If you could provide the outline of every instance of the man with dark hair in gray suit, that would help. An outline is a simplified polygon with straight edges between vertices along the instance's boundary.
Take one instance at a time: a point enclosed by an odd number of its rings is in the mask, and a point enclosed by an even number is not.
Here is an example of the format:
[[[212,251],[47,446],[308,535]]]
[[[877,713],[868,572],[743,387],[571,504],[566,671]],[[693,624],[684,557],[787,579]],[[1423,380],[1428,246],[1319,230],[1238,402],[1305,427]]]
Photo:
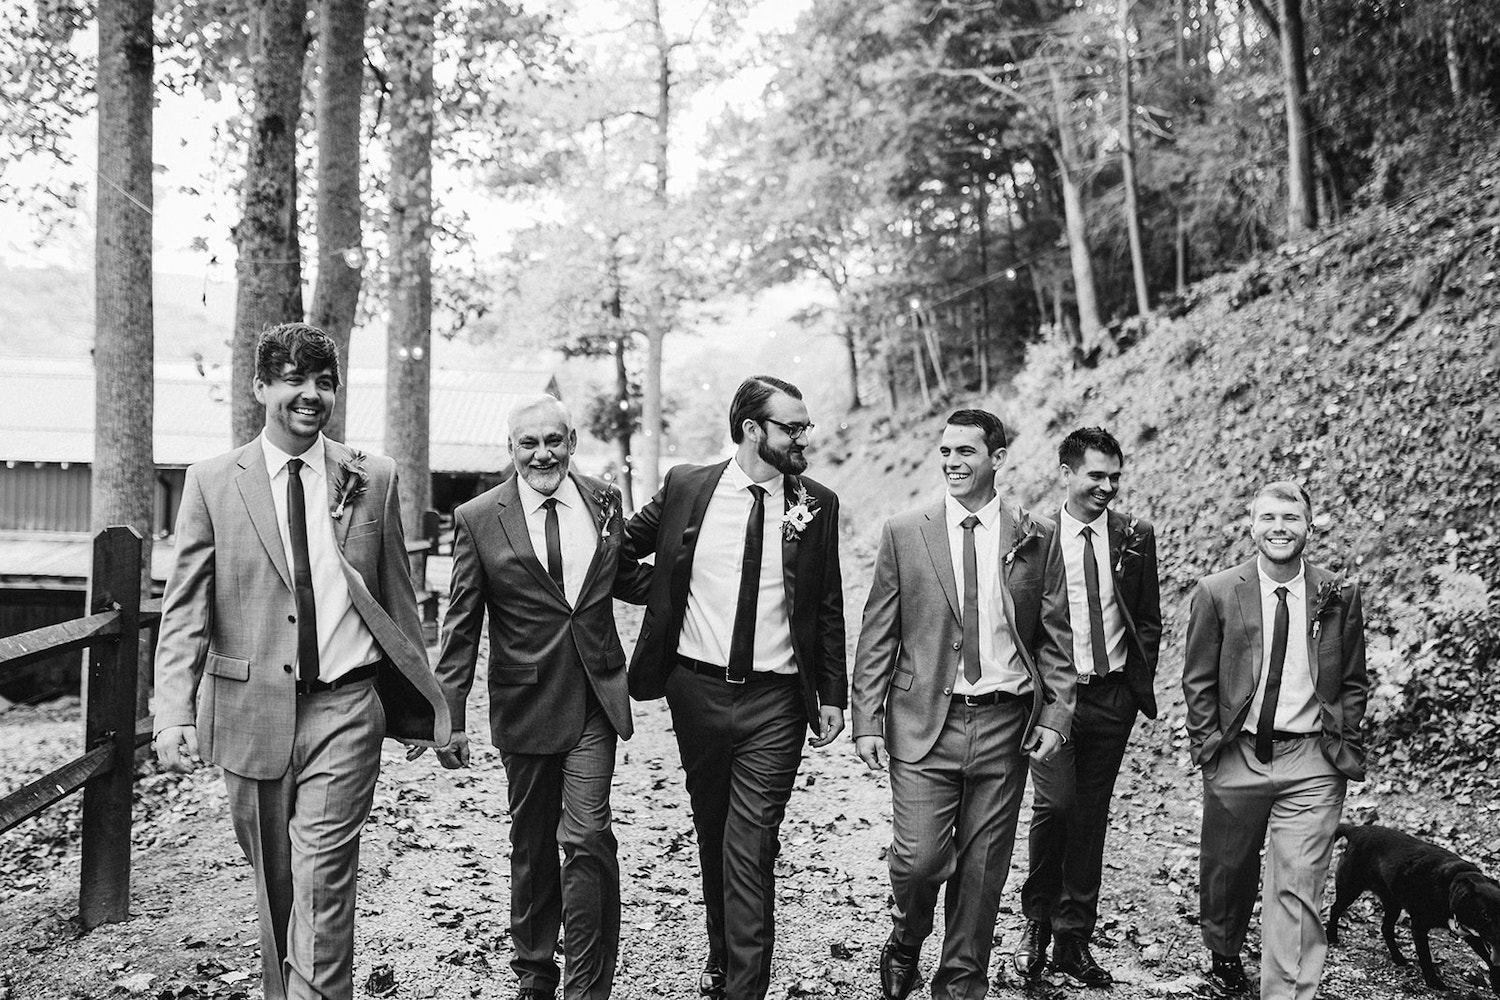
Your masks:
[[[552,1000],[561,979],[565,1000],[604,1000],[611,992],[617,957],[621,906],[617,844],[611,828],[610,789],[618,740],[633,735],[623,653],[614,620],[612,593],[640,603],[650,576],[622,551],[621,497],[613,486],[570,470],[577,439],[568,409],[552,396],[541,396],[519,402],[510,412],[508,446],[517,475],[456,508],[452,582],[437,673],[453,718],[453,743],[437,752],[445,768],[466,767],[470,760],[465,704],[471,688],[486,614],[489,622],[488,687],[492,741],[502,754],[510,806],[512,967],[520,983],[517,1000]],[[561,929],[565,975],[554,960]]]
[[[264,994],[267,1000],[349,1000],[353,992],[353,931],[360,832],[370,811],[385,735],[418,745],[446,744],[450,713],[429,668],[405,550],[394,463],[322,437],[341,379],[336,345],[322,330],[295,322],[268,329],[257,343],[254,392],[266,409],[264,432],[246,445],[188,468],[176,529],[176,557],[166,588],[156,660],[155,747],[164,766],[188,770],[201,758],[223,767],[236,836],[256,875]]]

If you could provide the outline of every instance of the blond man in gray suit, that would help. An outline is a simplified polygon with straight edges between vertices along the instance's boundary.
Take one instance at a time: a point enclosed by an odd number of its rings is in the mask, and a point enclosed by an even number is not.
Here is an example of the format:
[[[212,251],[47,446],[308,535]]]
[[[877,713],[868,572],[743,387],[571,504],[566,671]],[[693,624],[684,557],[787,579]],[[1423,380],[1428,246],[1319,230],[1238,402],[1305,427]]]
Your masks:
[[[236,836],[256,875],[264,994],[267,1000],[349,1000],[353,994],[353,924],[359,836],[371,807],[384,736],[419,745],[445,745],[450,739],[450,714],[428,664],[404,547],[394,463],[322,437],[341,380],[337,348],[325,332],[299,323],[267,329],[256,346],[255,396],[266,408],[264,432],[247,445],[188,468],[176,530],[176,559],[166,587],[156,659],[155,748],[164,766],[185,771],[203,760],[223,767]]]

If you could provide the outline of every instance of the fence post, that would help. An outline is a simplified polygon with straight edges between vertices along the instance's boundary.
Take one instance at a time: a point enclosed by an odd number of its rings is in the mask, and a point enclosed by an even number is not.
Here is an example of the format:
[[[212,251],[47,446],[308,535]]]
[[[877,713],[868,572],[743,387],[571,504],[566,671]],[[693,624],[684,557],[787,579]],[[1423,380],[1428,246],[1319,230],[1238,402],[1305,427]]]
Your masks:
[[[89,654],[84,697],[86,750],[106,744],[113,748],[111,769],[86,782],[83,801],[80,918],[84,929],[128,919],[136,696],[139,650],[139,622],[141,579],[141,537],[129,526],[110,526],[95,536],[88,600],[88,614],[99,614],[118,608],[121,628],[116,638],[94,647]]]

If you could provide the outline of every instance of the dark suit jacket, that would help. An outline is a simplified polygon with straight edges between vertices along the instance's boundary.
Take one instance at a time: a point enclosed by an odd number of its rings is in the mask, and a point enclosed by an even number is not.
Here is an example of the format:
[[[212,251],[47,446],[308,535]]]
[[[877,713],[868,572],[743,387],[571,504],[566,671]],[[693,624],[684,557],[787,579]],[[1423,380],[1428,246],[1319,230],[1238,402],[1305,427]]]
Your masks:
[[[297,649],[296,601],[259,437],[243,447],[189,467],[176,526],[176,556],[164,597],[160,636],[156,653],[156,729],[196,724],[203,758],[243,777],[265,781],[283,776],[289,763],[296,710],[294,663]],[[443,745],[449,740],[449,713],[428,663],[404,545],[394,462],[385,456],[363,455],[365,484],[333,523],[344,576],[353,604],[387,659],[376,683],[387,718],[387,735],[410,742]],[[324,439],[330,504],[354,452],[342,443]]]
[[[950,709],[953,682],[961,666],[962,606],[951,557],[944,502],[891,518],[884,526],[856,653],[853,690],[853,737],[883,735],[892,758],[909,763],[920,761],[934,746]],[[1027,738],[1038,723],[1067,737],[1071,727],[1077,676],[1072,664],[1068,607],[1060,547],[1054,544],[1055,525],[1045,518],[1030,518],[1024,541],[1019,544],[1021,523],[1009,507],[1002,503],[999,523],[1006,619],[1012,640],[1032,682],[1032,703],[1025,730]]]
[[[1212,777],[1221,748],[1240,733],[1260,678],[1263,643],[1260,583],[1255,559],[1201,580],[1192,596],[1183,675],[1187,727],[1194,761]],[[1305,563],[1309,662],[1315,670],[1315,690],[1320,709],[1322,753],[1340,772],[1357,781],[1365,776],[1365,753],[1360,730],[1369,693],[1361,602],[1358,584],[1347,580],[1315,621],[1312,608],[1319,592],[1335,575],[1310,563]]]
[[[689,591],[696,540],[710,499],[728,461],[709,466],[676,466],[668,472],[660,491],[624,528],[630,552],[636,559],[655,553],[655,566],[641,632],[630,663],[630,695],[642,701],[664,696],[666,675],[673,669]],[[817,502],[817,513],[800,534],[782,540],[784,580],[794,656],[800,677],[809,724],[817,724],[820,704],[842,708],[848,703],[841,573],[838,552],[838,498],[831,490],[806,477],[786,476],[783,490],[790,506],[799,485]]]
[[[590,687],[617,733],[626,740],[634,733],[625,678],[625,658],[615,626],[612,592],[640,603],[650,574],[622,552],[622,520],[619,492],[601,481],[570,472],[598,534],[596,551],[575,606],[571,606],[539,560],[531,541],[515,476],[456,508],[452,583],[436,674],[446,696],[456,731],[466,728],[466,700],[472,685],[485,613],[489,619],[489,699],[492,742],[500,751],[530,754],[560,753],[573,747],[582,733]]]
[[[1126,640],[1125,680],[1139,709],[1148,718],[1157,718],[1158,710],[1154,689],[1162,627],[1156,543],[1153,525],[1144,519],[1133,519],[1130,515],[1111,510],[1107,514],[1109,561],[1116,598],[1124,621]],[[1061,561],[1061,539],[1059,533],[1057,543]]]

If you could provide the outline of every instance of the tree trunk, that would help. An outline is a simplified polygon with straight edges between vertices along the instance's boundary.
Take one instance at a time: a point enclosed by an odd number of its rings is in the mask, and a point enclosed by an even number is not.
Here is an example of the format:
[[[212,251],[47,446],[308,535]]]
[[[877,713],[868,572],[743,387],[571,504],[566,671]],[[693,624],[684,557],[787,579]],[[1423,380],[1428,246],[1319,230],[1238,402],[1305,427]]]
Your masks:
[[[1176,292],[1180,295],[1184,293],[1188,282],[1188,236],[1185,212],[1179,206],[1176,211],[1175,255],[1175,284]]]
[[[850,396],[849,411],[861,409],[863,405],[860,392],[859,378],[860,374],[857,353],[857,333],[853,323],[847,322],[842,325],[841,337],[846,350],[849,391]]]
[[[615,374],[615,393],[614,430],[620,474],[619,478],[624,510],[628,516],[634,512],[632,473],[632,429],[630,388],[626,363],[626,350],[628,335],[623,323],[623,294],[617,236],[610,241],[608,263],[611,288],[609,311],[612,321],[612,352]]]
[[[651,0],[652,27],[657,58],[657,110],[654,122],[654,156],[655,186],[652,199],[658,228],[651,241],[650,254],[655,285],[650,294],[646,326],[647,354],[643,380],[641,473],[645,492],[653,495],[660,481],[660,458],[664,429],[662,395],[663,343],[668,330],[668,305],[663,285],[666,268],[666,216],[669,169],[668,156],[671,118],[671,46],[662,20],[660,0]]]
[[[1078,171],[1080,161],[1069,110],[1056,67],[1049,66],[1059,136],[1058,167],[1063,196],[1066,227],[1075,286],[1080,334],[1084,351],[1090,351],[1101,346],[1107,335],[1098,311],[1094,272],[1087,235],[1087,222],[1083,188],[1083,179]]]
[[[1455,103],[1461,102],[1465,95],[1463,81],[1462,66],[1456,18],[1450,15],[1444,22],[1444,35],[1445,59],[1451,94]]]
[[[431,501],[429,450],[432,288],[431,284],[432,156],[434,106],[434,5],[423,0],[397,0],[391,3],[386,39],[391,85],[390,161],[388,241],[389,247],[390,312],[387,359],[385,447],[395,461],[400,478],[403,525],[408,534],[416,532]]]
[[[131,526],[142,538],[140,576],[142,597],[150,598],[155,484],[154,455],[154,320],[152,239],[154,62],[151,0],[101,0],[98,9],[98,130],[95,269],[96,295],[95,340],[95,433],[91,491],[91,530],[96,533],[111,524]],[[136,717],[146,714],[151,690],[151,671],[144,670],[137,688]],[[149,634],[142,632],[142,643],[149,645]]]
[[[990,325],[989,281],[990,267],[988,248],[989,235],[988,220],[990,205],[987,178],[980,176],[977,180],[978,195],[976,213],[979,241],[980,283],[979,314],[975,323],[974,337],[979,379],[979,391],[983,396],[989,393],[990,360],[988,348],[991,336]]]
[[[1308,90],[1301,0],[1280,0],[1280,44],[1283,67],[1288,143],[1288,217],[1289,235],[1294,236],[1316,229],[1318,223],[1315,196],[1315,185],[1308,105]]]
[[[299,125],[306,40],[306,0],[249,0],[249,55],[253,94],[242,217],[233,234],[237,248],[235,329],[232,347],[232,441],[239,446],[259,434],[264,422],[264,411],[253,395],[254,345],[264,327],[303,320],[300,249],[297,220],[296,136]]]
[[[364,259],[361,230],[360,157],[360,124],[367,0],[322,0],[319,17],[319,78],[316,114],[318,145],[317,202],[317,278],[310,321],[330,335],[337,344],[347,383],[350,360],[349,345],[361,288]],[[347,392],[338,394],[326,434],[337,441],[346,440]]]
[[[1133,119],[1133,88],[1129,33],[1131,29],[1129,0],[1118,0],[1120,11],[1122,109],[1121,142],[1126,218],[1133,270],[1138,313],[1142,317],[1146,316],[1150,308],[1138,204]]]

